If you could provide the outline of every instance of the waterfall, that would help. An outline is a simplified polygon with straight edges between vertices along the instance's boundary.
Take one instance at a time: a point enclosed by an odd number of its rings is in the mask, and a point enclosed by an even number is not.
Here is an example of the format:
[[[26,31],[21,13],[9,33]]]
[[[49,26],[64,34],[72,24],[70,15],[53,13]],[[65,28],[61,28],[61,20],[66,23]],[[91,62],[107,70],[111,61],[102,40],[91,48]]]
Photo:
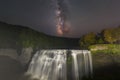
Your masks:
[[[38,52],[34,55],[28,68],[27,74],[30,74],[32,79],[43,80],[67,80],[67,78],[72,77],[71,79],[74,80],[81,80],[83,76],[86,76],[87,77],[92,74],[92,60],[90,52],[87,50],[39,50],[41,51],[36,51]],[[69,54],[71,58],[69,65],[68,66],[67,60]],[[68,68],[69,67],[71,68]],[[68,75],[69,74],[71,75]]]
[[[91,51],[85,50],[71,50],[72,53],[71,53],[73,60],[72,59],[72,64],[73,68],[72,68],[74,73],[71,75],[75,75],[74,76],[73,80],[81,80],[81,78],[85,76],[86,77],[90,76],[91,75],[93,70],[92,69],[92,58],[90,52]]]

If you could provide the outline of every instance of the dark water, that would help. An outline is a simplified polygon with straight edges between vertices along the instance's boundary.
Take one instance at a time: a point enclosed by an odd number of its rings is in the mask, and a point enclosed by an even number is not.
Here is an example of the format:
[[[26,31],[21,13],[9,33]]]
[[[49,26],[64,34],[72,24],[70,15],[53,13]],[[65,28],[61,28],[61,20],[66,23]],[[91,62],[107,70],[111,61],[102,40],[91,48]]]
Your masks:
[[[20,80],[20,78],[24,72],[24,70],[21,64],[17,61],[10,58],[6,56],[0,56],[0,80]]]

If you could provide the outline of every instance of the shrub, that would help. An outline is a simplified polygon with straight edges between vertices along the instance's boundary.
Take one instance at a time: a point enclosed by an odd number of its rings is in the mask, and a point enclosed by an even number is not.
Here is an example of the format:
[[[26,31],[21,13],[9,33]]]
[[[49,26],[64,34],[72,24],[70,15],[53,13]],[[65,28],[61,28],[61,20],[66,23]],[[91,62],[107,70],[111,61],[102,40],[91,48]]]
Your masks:
[[[113,53],[117,54],[115,53],[120,54],[120,44],[95,44],[97,45],[93,45],[89,46],[90,51],[94,53],[110,53],[115,54]]]

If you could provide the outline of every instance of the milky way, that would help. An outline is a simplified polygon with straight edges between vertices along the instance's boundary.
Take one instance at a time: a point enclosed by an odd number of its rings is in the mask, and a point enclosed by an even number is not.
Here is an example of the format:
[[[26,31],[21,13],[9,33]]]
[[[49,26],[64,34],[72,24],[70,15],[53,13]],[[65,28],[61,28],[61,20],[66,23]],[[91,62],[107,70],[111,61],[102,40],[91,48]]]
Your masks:
[[[68,8],[67,5],[64,0],[56,0],[56,11],[55,9],[56,17],[56,24],[57,30],[56,28],[58,35],[64,35],[68,33],[69,31],[70,33],[70,24],[67,20],[68,13],[66,12],[68,12]]]
[[[83,35],[89,32],[98,32],[104,29],[105,28],[116,27],[120,25],[120,0],[0,0],[0,21],[6,22],[10,24],[18,25],[27,26],[36,30],[40,32],[42,32],[49,35],[65,37],[76,37],[78,38]],[[60,25],[57,24],[59,23]]]

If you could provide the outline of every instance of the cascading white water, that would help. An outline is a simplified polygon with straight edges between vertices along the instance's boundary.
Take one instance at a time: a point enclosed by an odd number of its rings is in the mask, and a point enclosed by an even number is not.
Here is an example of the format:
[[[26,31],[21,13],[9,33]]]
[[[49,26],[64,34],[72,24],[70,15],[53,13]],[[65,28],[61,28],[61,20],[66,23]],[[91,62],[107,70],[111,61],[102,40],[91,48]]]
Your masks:
[[[73,63],[74,69],[73,67],[74,70],[75,80],[79,80],[79,73],[78,68],[79,70],[78,66],[77,55],[77,54],[73,52],[72,51],[73,61],[74,65]]]
[[[29,74],[30,72],[33,76],[31,77],[36,78],[40,80],[57,80],[61,79],[62,80],[66,80],[66,51],[64,50],[60,51],[62,50],[40,50],[42,51],[38,51],[33,58],[33,59],[30,64],[28,71]]]
[[[74,78],[74,80],[79,80],[83,77],[86,76],[87,77],[92,74],[92,70],[93,72],[92,67],[92,58],[90,52],[91,51],[85,50],[71,50],[71,52],[73,60],[72,63],[73,61],[73,70],[74,74],[73,72]]]
[[[27,74],[30,74],[32,79],[45,80],[68,80],[66,79],[70,76],[67,75],[68,73],[71,74],[72,78],[72,80],[81,80],[82,77],[85,76],[87,77],[88,76],[91,74],[92,74],[92,60],[90,52],[86,50],[39,50],[41,51],[37,51],[37,52],[33,57],[28,69]],[[70,54],[72,58],[71,62],[72,66],[72,73],[69,73],[69,72],[71,69],[70,70],[68,69],[67,71],[67,55]]]

